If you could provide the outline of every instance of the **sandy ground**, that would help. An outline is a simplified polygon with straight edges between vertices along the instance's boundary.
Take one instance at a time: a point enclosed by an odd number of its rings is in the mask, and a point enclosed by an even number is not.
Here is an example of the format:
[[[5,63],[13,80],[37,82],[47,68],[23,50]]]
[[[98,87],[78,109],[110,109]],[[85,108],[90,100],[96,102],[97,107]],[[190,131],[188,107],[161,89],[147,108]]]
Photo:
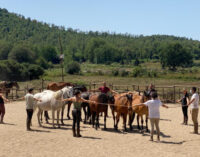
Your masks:
[[[161,139],[161,143],[153,142],[149,142],[149,133],[145,133],[143,134],[138,132],[135,126],[133,132],[122,132],[122,130],[118,132],[114,131],[112,118],[109,117],[107,123],[108,130],[106,131],[100,129],[97,131],[90,126],[81,124],[81,132],[83,136],[82,138],[76,138],[72,137],[71,125],[73,121],[69,120],[65,120],[65,125],[60,129],[52,129],[51,125],[44,124],[43,128],[39,127],[36,118],[36,114],[33,115],[33,129],[36,131],[28,132],[26,131],[25,126],[26,115],[24,102],[15,102],[6,104],[6,114],[4,120],[7,124],[0,124],[0,157],[39,157],[37,156],[46,157],[60,157],[65,156],[74,157],[78,156],[93,157],[105,157],[109,156],[120,157],[127,157],[131,156],[144,157],[161,157],[159,156],[168,157],[185,157],[187,156],[200,157],[200,135],[189,134],[193,129],[190,115],[189,120],[189,125],[185,126],[181,125],[182,119],[182,113],[180,108],[161,109],[161,117],[160,126],[162,134]],[[122,120],[121,119],[119,129],[122,129],[121,124]],[[134,121],[134,125],[136,125],[136,121]],[[111,116],[110,112],[108,116]]]

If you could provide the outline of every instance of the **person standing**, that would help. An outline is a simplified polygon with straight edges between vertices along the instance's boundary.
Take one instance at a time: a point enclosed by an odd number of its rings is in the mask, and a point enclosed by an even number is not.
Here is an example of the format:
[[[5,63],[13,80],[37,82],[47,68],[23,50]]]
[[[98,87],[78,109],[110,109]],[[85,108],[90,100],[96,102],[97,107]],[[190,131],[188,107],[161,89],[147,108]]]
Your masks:
[[[190,102],[189,101],[188,106],[190,106],[192,119],[194,126],[194,132],[192,133],[197,134],[198,134],[198,120],[199,104],[199,96],[197,92],[196,94],[196,87],[192,87],[191,91],[192,95]]]
[[[183,118],[183,123],[181,123],[187,125],[188,123],[188,109],[189,99],[189,95],[186,89],[183,89],[183,97],[177,102],[181,102],[182,106]]]
[[[69,101],[73,102],[74,108],[72,111],[73,121],[72,130],[74,138],[75,137],[81,137],[80,131],[80,127],[81,113],[81,105],[83,102],[88,103],[97,103],[92,101],[91,101],[83,99],[82,97],[81,99],[81,94],[79,90],[76,90],[74,93],[75,97],[65,99],[61,100],[64,101],[62,102]],[[76,131],[76,124],[77,126],[77,134]]]
[[[108,87],[107,86],[106,82],[103,82],[103,86],[102,86],[95,90],[91,90],[89,91],[96,92],[100,92],[107,95],[110,91],[113,95],[114,94],[118,93]]]
[[[35,101],[40,101],[41,103],[41,100],[34,98],[33,92],[33,88],[31,88],[27,91],[29,92],[23,97],[19,99],[25,99],[26,103],[26,108],[27,116],[26,125],[27,131],[31,131],[31,127],[30,129],[33,112],[33,109]]]
[[[5,111],[5,107],[4,102],[9,102],[9,100],[4,97],[2,93],[2,91],[0,88],[0,115],[1,119],[0,120],[0,124],[3,124],[4,123],[3,118],[4,120]]]
[[[137,106],[144,105],[148,107],[149,115],[149,117],[151,125],[151,130],[150,141],[153,141],[154,128],[154,124],[155,125],[157,133],[157,140],[159,143],[160,139],[160,130],[159,126],[160,114],[160,106],[167,108],[168,108],[168,106],[163,104],[162,103],[158,98],[158,96],[156,92],[152,92],[151,94],[152,100],[150,100],[142,104],[135,105]]]

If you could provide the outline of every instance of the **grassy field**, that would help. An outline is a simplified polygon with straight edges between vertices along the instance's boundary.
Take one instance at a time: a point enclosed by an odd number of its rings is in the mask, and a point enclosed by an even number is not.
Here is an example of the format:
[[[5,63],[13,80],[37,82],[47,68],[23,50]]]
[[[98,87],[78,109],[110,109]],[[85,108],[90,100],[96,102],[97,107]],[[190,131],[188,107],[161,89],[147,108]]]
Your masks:
[[[72,82],[82,84],[87,84],[95,82],[96,83],[105,81],[109,84],[120,85],[130,85],[134,84],[143,85],[147,85],[151,83],[158,85],[195,85],[199,86],[200,76],[200,67],[196,66],[191,68],[178,68],[176,72],[165,69],[162,69],[160,63],[155,61],[141,63],[140,67],[135,67],[131,65],[122,65],[115,63],[116,64],[106,65],[89,64],[87,63],[81,64],[81,75],[74,75],[64,74],[64,81],[68,82]],[[45,82],[44,87],[49,82],[55,81],[56,82],[62,81],[61,76],[61,69],[57,67],[53,69],[49,69],[42,78],[46,81]],[[32,87],[41,88],[41,80],[32,80],[34,81],[21,82],[20,85],[22,88],[26,86]],[[139,76],[134,76],[135,71],[137,72],[138,68],[140,72]],[[117,75],[113,75],[113,71],[117,71],[118,73]],[[125,75],[121,74],[125,71]],[[200,63],[197,60],[196,63]]]

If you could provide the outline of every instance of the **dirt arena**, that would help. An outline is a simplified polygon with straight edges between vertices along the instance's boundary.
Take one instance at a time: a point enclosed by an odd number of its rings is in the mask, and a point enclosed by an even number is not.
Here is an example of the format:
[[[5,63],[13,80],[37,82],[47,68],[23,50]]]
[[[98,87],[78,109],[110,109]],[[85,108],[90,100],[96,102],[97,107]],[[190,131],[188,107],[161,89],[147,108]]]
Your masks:
[[[114,131],[113,126],[113,122],[110,114],[107,123],[108,130],[106,131],[100,129],[97,131],[90,126],[81,124],[81,128],[82,138],[76,138],[72,137],[71,125],[73,121],[69,120],[65,120],[65,125],[60,129],[52,129],[51,125],[44,124],[43,128],[39,127],[36,118],[36,114],[33,115],[33,128],[36,131],[28,132],[26,131],[25,120],[26,122],[25,102],[12,102],[7,104],[6,105],[6,114],[4,120],[6,124],[0,124],[0,157],[55,157],[67,157],[65,156],[74,157],[107,157],[111,156],[116,157],[131,157],[135,156],[140,157],[175,157],[187,157],[191,156],[196,157],[200,156],[200,135],[189,134],[193,129],[191,120],[191,116],[189,116],[189,125],[185,126],[181,125],[182,119],[182,115],[181,108],[168,108],[170,109],[161,108],[161,117],[160,126],[162,135],[160,143],[149,141],[149,133],[140,134],[136,128],[136,121],[134,121],[134,130],[130,132]],[[122,124],[122,118],[120,121],[119,129],[122,129],[121,122]],[[173,104],[168,106],[174,106]]]

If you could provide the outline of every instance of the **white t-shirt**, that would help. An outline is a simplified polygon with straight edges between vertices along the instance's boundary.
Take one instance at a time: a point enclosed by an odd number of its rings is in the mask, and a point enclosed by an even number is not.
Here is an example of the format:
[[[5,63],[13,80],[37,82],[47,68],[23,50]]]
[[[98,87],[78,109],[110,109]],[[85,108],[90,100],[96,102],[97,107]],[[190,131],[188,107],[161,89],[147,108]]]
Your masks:
[[[34,98],[33,94],[28,93],[25,95],[26,105],[26,109],[33,109],[34,102]]]
[[[150,100],[144,103],[147,107],[148,105],[149,114],[149,118],[160,118],[160,110],[159,109],[162,104],[163,103],[159,100],[157,99],[155,100]]]
[[[196,99],[192,102],[194,103],[191,103],[191,109],[199,108],[199,95],[196,93],[194,93],[191,98],[191,100]]]

